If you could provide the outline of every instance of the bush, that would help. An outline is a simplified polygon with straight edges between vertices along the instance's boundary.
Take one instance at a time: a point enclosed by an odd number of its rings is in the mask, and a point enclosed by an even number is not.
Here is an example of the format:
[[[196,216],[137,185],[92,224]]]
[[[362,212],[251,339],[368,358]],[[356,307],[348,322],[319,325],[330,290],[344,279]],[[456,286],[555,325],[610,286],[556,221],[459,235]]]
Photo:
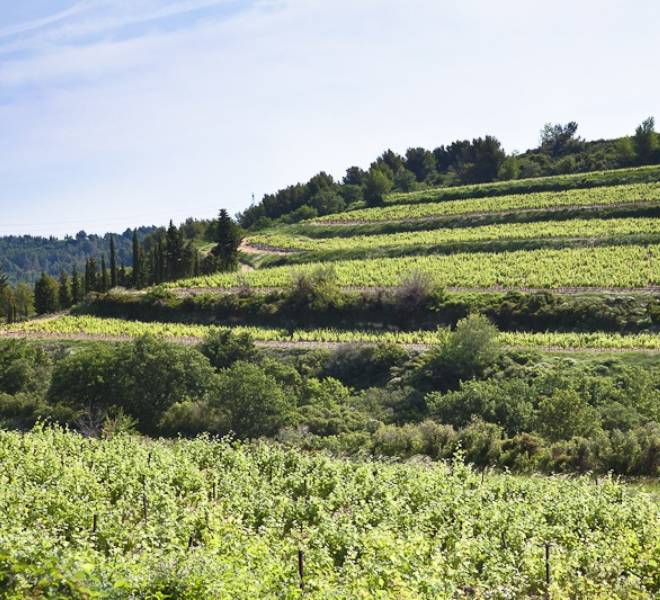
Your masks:
[[[246,333],[238,334],[231,330],[219,330],[208,334],[199,347],[200,352],[209,359],[209,361],[216,370],[220,370],[229,367],[237,361],[249,361],[255,358],[256,354],[256,348],[253,340],[250,335]]]
[[[43,349],[24,340],[10,340],[0,340],[0,393],[15,394],[21,392],[32,392],[43,388],[48,379],[48,373],[50,369],[50,362],[49,358]]]
[[[271,436],[277,433],[279,429],[293,422],[295,414],[295,405],[273,376],[269,375],[258,365],[240,361],[220,374],[216,392],[210,403],[211,408],[226,413],[229,429],[241,438],[256,438],[262,436]]]
[[[426,354],[422,363],[412,378],[421,388],[446,390],[455,389],[461,381],[484,376],[489,368],[493,366],[501,353],[501,349],[496,338],[498,331],[484,316],[474,314],[458,322],[456,329],[448,338],[446,342]]]
[[[536,424],[535,429],[548,440],[552,441],[567,440],[573,437],[582,436],[588,436],[595,433],[600,427],[600,419],[598,413],[579,393],[572,389],[556,389],[552,394],[541,399],[538,406],[535,417]]]
[[[407,353],[400,345],[392,344],[385,344],[374,346],[351,345],[347,344],[334,351],[329,357],[321,369],[321,377],[333,377],[352,387],[360,389],[385,385],[390,378],[392,368],[403,365],[407,359]]]
[[[323,312],[339,307],[342,300],[342,293],[334,267],[319,267],[311,272],[301,272],[294,274],[286,294],[285,307],[299,318],[304,316],[304,311]]]
[[[101,418],[119,408],[138,421],[140,431],[153,434],[158,432],[158,425],[163,415],[174,403],[186,400],[203,401],[214,387],[216,376],[207,359],[194,349],[151,337],[143,337],[131,343],[113,346],[98,344],[73,353],[56,364],[48,399],[53,403],[59,403],[88,415],[96,415]]]
[[[398,289],[395,293],[395,300],[398,310],[408,316],[412,313],[416,313],[422,310],[427,309],[432,305],[436,305],[441,303],[447,299],[446,293],[443,288],[439,287],[432,275],[428,272],[415,270],[404,276]]]

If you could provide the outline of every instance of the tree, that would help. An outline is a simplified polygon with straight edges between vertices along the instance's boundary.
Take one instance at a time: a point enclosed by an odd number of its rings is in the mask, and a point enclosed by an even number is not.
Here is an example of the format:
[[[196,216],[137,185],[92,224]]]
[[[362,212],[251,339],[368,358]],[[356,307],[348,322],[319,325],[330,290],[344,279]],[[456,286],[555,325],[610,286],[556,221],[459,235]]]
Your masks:
[[[117,259],[116,252],[114,235],[110,235],[110,284],[113,289],[118,285],[118,280]]]
[[[658,137],[654,130],[655,124],[654,117],[649,117],[642,122],[636,129],[633,142],[637,159],[639,163],[646,163],[652,161],[658,146]]]
[[[428,150],[421,147],[409,148],[406,153],[405,168],[412,172],[415,176],[418,182],[425,182],[431,180],[436,172],[436,166],[433,154]]]
[[[29,285],[24,282],[19,282],[16,287],[15,292],[15,299],[17,310],[23,317],[27,318],[34,312],[34,295],[33,290]]]
[[[85,272],[85,286],[84,284],[85,293],[89,293],[97,290],[98,284],[98,274],[97,269],[96,262],[94,258],[89,258],[86,263]]]
[[[554,158],[556,158],[564,154],[577,151],[583,146],[583,140],[576,136],[578,126],[577,122],[571,121],[565,125],[546,123],[540,133],[540,149]]]
[[[217,388],[217,394],[211,405],[215,408],[226,411],[230,429],[238,436],[244,438],[256,438],[262,436],[274,435],[284,426],[291,422],[294,412],[294,405],[290,395],[286,394],[275,378],[268,374],[259,366],[252,363],[239,361],[221,373]]]
[[[413,381],[422,388],[447,390],[457,388],[460,382],[483,376],[490,367],[494,364],[501,352],[501,347],[497,340],[498,331],[485,316],[478,314],[473,314],[459,321],[454,332],[451,333],[445,342],[428,352],[422,365],[413,376]]]
[[[143,284],[142,271],[142,256],[141,247],[138,239],[137,230],[133,230],[132,247],[132,256],[133,260],[132,273],[132,286],[137,289],[141,288]]]
[[[82,293],[82,288],[78,273],[75,265],[72,272],[71,281],[71,300],[73,304],[77,304],[81,302],[83,294]]]
[[[61,271],[59,281],[59,307],[62,309],[68,309],[72,304],[72,291],[70,283],[69,278],[65,271]]]
[[[98,286],[97,291],[104,293],[108,291],[109,287],[109,276],[108,271],[106,265],[105,256],[102,256],[101,263],[101,272],[100,277],[98,281]]]
[[[536,430],[543,436],[551,441],[565,440],[577,436],[588,436],[600,428],[600,421],[597,410],[591,407],[581,394],[572,389],[557,389],[549,396],[542,399],[538,405],[536,417]]]
[[[212,251],[217,261],[218,268],[222,271],[234,271],[238,269],[238,249],[242,240],[242,233],[240,228],[230,217],[226,209],[221,209],[219,215],[215,228],[215,238],[216,244]]]
[[[40,279],[36,282],[34,294],[35,300],[35,309],[38,315],[56,312],[59,307],[59,287],[57,281],[45,273],[42,273]]]
[[[175,227],[172,220],[170,220],[165,239],[165,280],[174,280],[179,279],[185,276],[184,261],[184,242],[182,234],[177,227]]]
[[[236,333],[231,330],[221,330],[208,334],[202,343],[199,347],[200,352],[209,359],[212,366],[217,370],[221,370],[231,366],[238,361],[250,361],[256,356],[256,348],[254,342],[249,334],[245,333],[240,334]]]
[[[483,138],[477,138],[472,141],[472,165],[469,171],[468,178],[471,183],[479,183],[493,181],[497,178],[498,172],[506,157],[506,155],[499,140],[493,136],[487,135]]]
[[[369,206],[378,206],[383,204],[385,195],[392,189],[393,183],[391,179],[379,168],[374,168],[368,173],[365,184],[364,198]]]

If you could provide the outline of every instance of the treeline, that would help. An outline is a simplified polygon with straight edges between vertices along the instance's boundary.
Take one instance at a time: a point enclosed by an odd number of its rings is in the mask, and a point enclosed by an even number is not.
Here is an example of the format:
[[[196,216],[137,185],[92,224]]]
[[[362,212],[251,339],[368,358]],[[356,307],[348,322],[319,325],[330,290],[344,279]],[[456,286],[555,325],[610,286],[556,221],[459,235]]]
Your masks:
[[[79,303],[91,292],[104,293],[116,287],[134,288],[138,289],[182,278],[223,271],[232,271],[238,269],[238,248],[242,239],[241,229],[223,208],[215,221],[197,221],[189,219],[177,228],[171,220],[168,229],[158,228],[141,239],[138,229],[132,231],[130,261],[131,267],[127,268],[120,252],[116,236],[108,234],[108,253],[87,258],[80,272],[75,264],[70,272],[62,270],[56,278],[44,271],[35,283],[33,288],[24,282],[11,286],[7,275],[0,275],[0,317],[10,323],[29,317],[35,313],[39,315],[65,310]],[[208,240],[210,249],[202,252],[195,244]]]
[[[546,124],[541,132],[539,147],[520,154],[507,155],[498,139],[489,135],[471,140],[460,140],[430,150],[421,147],[409,148],[403,156],[389,149],[373,161],[367,170],[354,166],[349,168],[340,182],[325,172],[318,173],[306,183],[299,183],[264,196],[261,202],[250,207],[238,215],[239,222],[245,229],[261,229],[276,223],[293,223],[363,205],[376,206],[382,203],[385,195],[393,191],[409,192],[436,186],[451,186],[619,168],[660,162],[660,137],[655,131],[654,119],[650,117],[638,126],[633,136],[618,139],[587,142],[577,135],[578,123]]]
[[[552,358],[532,352],[507,351],[497,343],[495,328],[482,316],[471,316],[461,321],[447,341],[425,353],[409,355],[397,345],[347,346],[334,351],[280,353],[256,349],[250,338],[226,331],[211,333],[197,349],[148,337],[129,343],[84,345],[69,353],[60,346],[51,353],[25,340],[0,340],[0,427],[28,429],[41,420],[55,421],[95,436],[107,431],[134,430],[153,436],[194,436],[205,432],[248,439],[266,437],[307,449],[323,449],[339,455],[449,458],[460,448],[468,461],[480,467],[508,468],[517,472],[613,472],[624,475],[658,476],[660,467],[660,367],[649,361],[636,364],[613,358],[585,360]]]
[[[171,220],[168,229],[159,229],[141,243],[134,237],[132,251],[132,267],[131,277],[124,283],[124,287],[140,288],[189,277],[221,271],[234,271],[238,269],[238,250],[243,236],[241,228],[234,222],[225,209],[221,209],[218,218],[212,221],[197,221],[190,219],[177,228]],[[201,251],[198,244],[208,242],[208,250]]]
[[[130,266],[132,254],[132,239],[135,234],[141,242],[156,230],[155,226],[128,229],[121,234],[109,233],[102,236],[91,234],[81,231],[74,236],[67,236],[63,238],[30,236],[0,236],[0,273],[4,273],[12,284],[22,281],[32,286],[43,272],[57,278],[62,271],[70,273],[75,269],[83,270],[86,259],[108,255],[110,248],[110,240],[114,239],[118,263]]]

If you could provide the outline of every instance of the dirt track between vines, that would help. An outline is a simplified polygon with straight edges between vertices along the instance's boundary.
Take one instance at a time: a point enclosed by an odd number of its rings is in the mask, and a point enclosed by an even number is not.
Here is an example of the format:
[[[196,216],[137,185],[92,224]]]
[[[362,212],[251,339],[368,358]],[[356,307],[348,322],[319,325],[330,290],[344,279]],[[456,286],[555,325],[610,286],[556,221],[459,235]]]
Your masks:
[[[127,335],[114,335],[73,333],[69,334],[33,332],[0,332],[0,339],[24,339],[42,341],[76,341],[99,342],[129,342],[137,338]],[[321,349],[336,349],[343,346],[377,346],[378,342],[364,342],[358,341],[350,342],[312,341],[275,341],[255,340],[255,345],[260,348],[286,349],[290,350]],[[549,347],[514,346],[506,346],[510,349],[531,350],[554,353],[608,354],[613,353],[632,353],[659,354],[660,350],[639,348],[614,349],[571,348]],[[184,345],[193,346],[200,344],[203,339],[190,336],[165,336],[168,341]],[[402,343],[401,346],[410,352],[422,352],[432,348],[434,344],[411,343],[413,344]]]

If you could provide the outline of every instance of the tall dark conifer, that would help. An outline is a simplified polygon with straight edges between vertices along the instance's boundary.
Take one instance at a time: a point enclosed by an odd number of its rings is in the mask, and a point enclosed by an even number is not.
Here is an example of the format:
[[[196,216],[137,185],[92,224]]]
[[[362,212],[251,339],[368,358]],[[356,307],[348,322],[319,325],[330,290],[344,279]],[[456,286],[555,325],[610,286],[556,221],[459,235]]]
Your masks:
[[[133,230],[132,251],[133,258],[132,273],[132,284],[134,288],[141,288],[143,284],[142,261],[142,255],[141,248],[138,237],[137,230]]]
[[[113,288],[118,285],[118,275],[117,260],[115,244],[114,235],[110,235],[110,286]]]
[[[73,304],[78,304],[82,299],[82,289],[81,284],[76,267],[74,266],[72,273],[71,280],[71,296]]]
[[[99,284],[98,291],[104,293],[108,291],[109,287],[109,274],[106,265],[105,256],[102,256],[101,263],[101,271],[99,280]]]
[[[234,271],[238,269],[238,249],[242,240],[242,233],[240,228],[230,217],[226,209],[221,209],[215,229],[215,237],[216,245],[211,252],[216,258],[218,268],[223,271]]]
[[[72,303],[72,295],[70,282],[67,274],[63,269],[60,274],[59,283],[59,305],[60,309],[67,309],[71,307]]]

